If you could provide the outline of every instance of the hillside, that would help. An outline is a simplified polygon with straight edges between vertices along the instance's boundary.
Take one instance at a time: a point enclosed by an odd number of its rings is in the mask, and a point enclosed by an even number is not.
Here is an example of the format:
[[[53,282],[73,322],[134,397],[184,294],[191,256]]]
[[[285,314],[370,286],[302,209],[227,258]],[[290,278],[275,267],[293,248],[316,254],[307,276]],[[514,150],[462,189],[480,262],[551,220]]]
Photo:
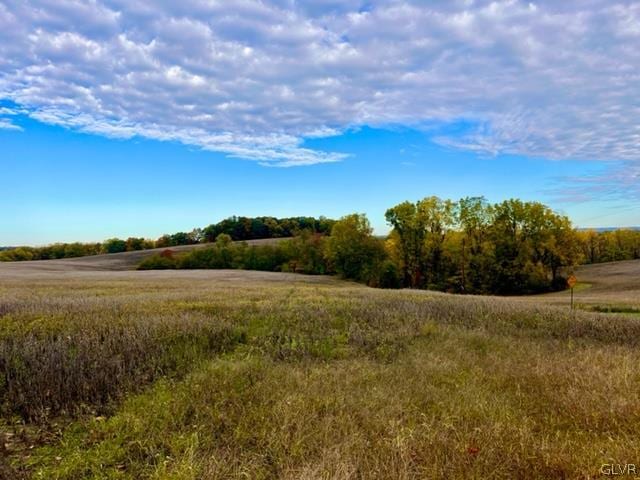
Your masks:
[[[80,272],[119,271],[134,270],[139,263],[144,259],[167,249],[166,248],[151,249],[127,252],[62,259],[13,262],[0,262],[0,276],[24,275],[59,272]],[[175,252],[185,252],[206,247],[212,244],[204,244],[173,246],[167,248]],[[254,240],[245,241],[250,245],[270,244],[284,240],[281,238]]]
[[[591,309],[617,309],[623,311],[627,308],[640,307],[640,260],[628,260],[630,261],[611,262],[579,266],[575,272],[578,282],[574,290],[574,300],[578,308]],[[568,304],[570,300],[569,290],[550,294],[527,297],[527,299],[538,300],[557,305]]]
[[[0,434],[6,463],[0,462],[0,478],[120,478],[125,479],[154,478],[214,479],[219,478],[595,478],[603,462],[634,457],[640,446],[635,426],[639,423],[640,398],[629,386],[638,380],[640,324],[634,317],[577,312],[503,298],[449,295],[435,292],[374,289],[324,276],[224,270],[152,271],[71,270],[0,276],[0,374],[7,381],[0,389]]]
[[[574,300],[578,308],[587,309],[620,309],[640,307],[640,259],[579,266],[574,273],[579,280],[574,292]],[[77,273],[121,272],[134,270],[143,259],[161,252],[164,248],[65,259],[16,262],[0,262],[0,278],[13,278],[23,276],[36,276],[43,274],[64,273],[68,274]],[[560,306],[569,305],[569,290],[550,294],[516,297],[521,300],[539,302]],[[243,278],[266,278],[290,281],[297,277],[288,275],[280,276],[254,272],[238,273],[234,277]],[[210,243],[170,247],[174,252],[185,252],[209,246]],[[183,278],[192,276],[217,277],[213,272],[206,274],[173,272],[173,275]],[[284,239],[247,240],[250,245],[270,244]],[[146,272],[146,278],[155,275],[162,278],[167,277],[167,273],[155,272]]]

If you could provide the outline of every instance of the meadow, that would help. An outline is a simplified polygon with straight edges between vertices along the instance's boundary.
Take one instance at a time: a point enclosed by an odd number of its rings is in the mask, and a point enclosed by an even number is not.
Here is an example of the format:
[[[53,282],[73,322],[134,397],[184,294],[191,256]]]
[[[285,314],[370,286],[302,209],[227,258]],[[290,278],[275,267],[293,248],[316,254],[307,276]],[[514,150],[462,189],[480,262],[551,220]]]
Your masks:
[[[0,268],[0,461],[0,476],[12,478],[78,479],[82,478],[163,479],[272,478],[308,479],[383,478],[598,478],[602,464],[640,462],[640,391],[640,319],[634,315],[567,310],[558,295],[525,299],[453,295],[423,291],[374,289],[330,277],[247,271],[99,271],[80,266],[55,270],[26,263]],[[592,285],[590,295],[607,288]]]

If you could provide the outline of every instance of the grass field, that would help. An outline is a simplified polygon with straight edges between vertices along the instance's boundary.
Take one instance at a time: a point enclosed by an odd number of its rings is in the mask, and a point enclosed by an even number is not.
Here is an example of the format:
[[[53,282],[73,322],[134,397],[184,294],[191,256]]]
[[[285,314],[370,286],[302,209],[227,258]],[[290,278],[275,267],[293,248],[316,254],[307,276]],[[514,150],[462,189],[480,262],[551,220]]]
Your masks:
[[[352,478],[599,478],[602,463],[640,463],[640,390],[640,319],[632,315],[573,312],[552,305],[555,295],[532,300],[447,295],[427,292],[377,290],[327,277],[243,271],[100,271],[95,268],[34,266],[0,265],[0,393],[1,421],[0,478],[168,478],[172,479],[243,478],[337,479]],[[599,305],[618,289],[601,286],[607,268],[591,277],[579,273],[579,279],[592,285],[583,291]],[[634,267],[625,265],[627,298],[633,300]]]

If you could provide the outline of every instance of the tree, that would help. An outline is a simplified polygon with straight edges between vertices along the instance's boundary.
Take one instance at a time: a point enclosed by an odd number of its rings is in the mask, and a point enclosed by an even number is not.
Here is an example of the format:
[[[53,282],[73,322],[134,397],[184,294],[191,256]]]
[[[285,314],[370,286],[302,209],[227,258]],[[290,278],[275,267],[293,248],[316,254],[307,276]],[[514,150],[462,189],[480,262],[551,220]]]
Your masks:
[[[557,215],[549,209],[545,207],[545,223],[544,227],[547,232],[543,235],[542,246],[542,262],[549,270],[551,274],[552,289],[561,289],[566,285],[566,281],[559,276],[559,272],[562,267],[575,265],[582,260],[578,235],[572,226],[568,217]]]
[[[102,253],[117,253],[126,251],[126,241],[121,239],[116,238],[112,238],[107,240],[103,242],[102,247]]]
[[[288,260],[284,266],[285,270],[293,272],[313,274],[322,274],[329,273],[329,269],[325,261],[323,254],[325,237],[310,230],[303,230],[291,239],[281,243],[284,253]]]
[[[171,246],[171,238],[168,234],[164,234],[156,240],[155,244],[155,248],[165,248]]]
[[[230,245],[233,241],[231,236],[227,234],[223,233],[221,234],[220,234],[216,237],[215,242],[216,246],[220,248],[224,248]]]
[[[584,257],[587,263],[593,264],[598,262],[600,258],[600,236],[597,231],[590,229],[583,231],[577,232],[578,240],[580,243]]]
[[[404,285],[412,287],[417,287],[420,283],[422,271],[420,270],[421,260],[424,256],[424,237],[426,230],[421,218],[417,214],[416,204],[406,201],[387,210],[385,214],[386,220],[393,228],[397,238],[396,245],[400,254],[401,262],[401,269],[403,276],[403,281]]]
[[[488,237],[490,221],[490,215],[489,206],[484,197],[467,197],[460,200],[457,206],[458,210],[457,217],[462,234],[460,249],[460,286],[462,292],[479,293],[488,290],[491,280],[491,267],[494,262],[493,253],[493,246]]]
[[[170,236],[170,246],[188,245],[194,243],[188,233],[184,232],[176,232]]]
[[[422,262],[421,269],[423,273],[425,285],[443,289],[447,275],[451,272],[452,265],[446,263],[444,247],[447,236],[456,224],[456,204],[449,200],[442,200],[438,197],[432,196],[417,202],[417,213],[419,220],[419,224],[424,225],[425,256]]]
[[[352,214],[343,217],[334,224],[326,243],[325,256],[336,272],[343,276],[343,277],[372,283],[376,282],[380,272],[380,266],[385,257],[384,247],[381,241],[373,236],[371,226],[365,214]]]
[[[415,203],[405,202],[388,209],[385,215],[386,219],[393,227],[398,240],[397,245],[401,254],[403,275],[405,285],[412,287],[421,287],[431,284],[437,284],[441,286],[444,280],[446,269],[444,264],[443,247],[447,232],[455,226],[455,204],[449,200],[443,201],[433,195]]]
[[[491,207],[491,238],[495,248],[496,265],[493,285],[491,290],[497,293],[516,293],[531,292],[560,287],[564,282],[557,276],[561,267],[574,265],[579,259],[578,240],[568,218],[557,214],[540,202],[527,202],[511,199]]]
[[[126,250],[129,251],[136,251],[144,249],[144,245],[145,241],[144,238],[140,238],[130,237],[126,240]]]
[[[24,261],[33,260],[36,255],[33,248],[28,247],[20,247],[7,249],[0,251],[0,261]]]

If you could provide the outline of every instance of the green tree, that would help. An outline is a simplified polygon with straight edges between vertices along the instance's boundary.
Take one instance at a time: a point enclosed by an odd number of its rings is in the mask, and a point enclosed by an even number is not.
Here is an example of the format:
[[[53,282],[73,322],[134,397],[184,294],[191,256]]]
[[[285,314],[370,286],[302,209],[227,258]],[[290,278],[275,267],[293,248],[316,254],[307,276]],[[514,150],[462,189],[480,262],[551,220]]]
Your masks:
[[[317,274],[331,273],[323,255],[325,237],[309,230],[302,230],[290,240],[285,241],[281,244],[286,258],[288,259],[284,266],[284,270],[298,273]]]
[[[371,226],[365,214],[352,214],[341,218],[332,227],[331,234],[326,241],[325,256],[335,271],[344,277],[372,283],[377,283],[380,272],[380,267],[385,257],[383,242],[373,236]]]
[[[426,230],[424,236],[424,256],[421,262],[421,268],[424,278],[424,284],[432,288],[444,288],[446,277],[451,273],[453,265],[447,261],[444,247],[447,236],[456,225],[456,204],[449,200],[442,200],[438,197],[432,196],[417,202],[417,213],[419,220],[419,224],[423,225]]]
[[[495,246],[496,267],[492,291],[499,293],[517,293],[530,292],[560,287],[564,282],[558,276],[561,267],[574,265],[579,259],[578,240],[568,218],[557,214],[540,202],[524,202],[512,199],[503,202],[492,207],[491,239]]]
[[[422,274],[421,269],[421,263],[424,256],[426,229],[423,220],[418,214],[418,210],[415,204],[407,201],[386,210],[385,217],[388,223],[392,226],[397,237],[397,246],[401,262],[401,268],[404,286],[417,287],[420,283]]]
[[[489,206],[484,197],[465,197],[458,202],[458,211],[457,215],[460,228],[463,234],[460,241],[460,287],[461,292],[480,293],[488,290],[491,282],[492,266],[495,260],[493,256],[493,246],[488,237],[490,222],[490,215]]]
[[[442,286],[447,271],[449,266],[444,264],[444,245],[447,233],[454,227],[456,222],[455,211],[455,203],[448,200],[443,201],[437,197],[432,196],[414,203],[404,202],[387,210],[385,216],[388,223],[393,227],[398,239],[398,246],[400,253],[404,280],[404,284],[411,287],[423,287],[427,285]]]
[[[112,238],[104,241],[102,245],[102,253],[117,253],[126,251],[126,241],[121,239],[116,238]]]
[[[136,251],[144,249],[144,242],[145,242],[144,238],[140,238],[130,237],[126,240],[126,250],[129,251]]]
[[[231,236],[227,234],[223,233],[221,234],[220,234],[216,237],[215,242],[216,246],[220,248],[224,248],[227,247],[232,244],[233,241]]]

